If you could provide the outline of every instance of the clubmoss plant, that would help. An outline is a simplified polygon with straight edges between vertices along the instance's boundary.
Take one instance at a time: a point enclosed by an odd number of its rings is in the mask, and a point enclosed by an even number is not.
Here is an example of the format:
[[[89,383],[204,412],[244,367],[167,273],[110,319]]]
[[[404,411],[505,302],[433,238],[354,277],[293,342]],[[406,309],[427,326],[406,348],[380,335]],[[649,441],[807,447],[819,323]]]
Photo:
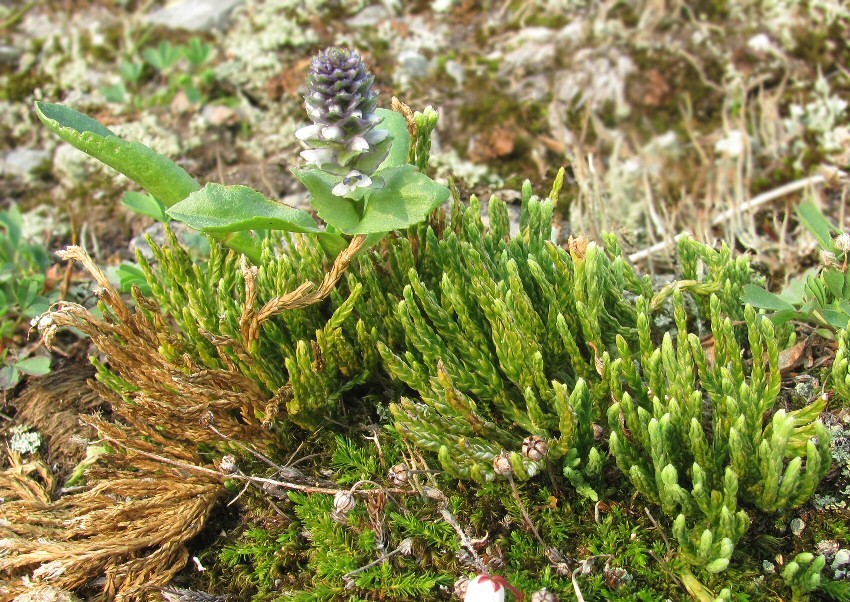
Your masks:
[[[658,349],[650,338],[648,302],[638,300],[640,352],[633,356],[624,337],[618,338],[619,357],[606,365],[615,403],[608,411],[611,453],[637,490],[673,518],[673,528],[683,560],[715,573],[727,569],[734,547],[751,525],[746,505],[768,512],[797,507],[810,498],[830,464],[829,433],[818,418],[826,404],[822,398],[799,410],[776,409],[780,394],[779,350],[772,323],[747,306],[744,332],[749,346],[749,359],[745,359],[733,322],[722,314],[720,299],[713,295],[710,300],[712,347],[706,348],[697,336],[688,333],[683,295],[675,293],[676,345],[668,333]]]

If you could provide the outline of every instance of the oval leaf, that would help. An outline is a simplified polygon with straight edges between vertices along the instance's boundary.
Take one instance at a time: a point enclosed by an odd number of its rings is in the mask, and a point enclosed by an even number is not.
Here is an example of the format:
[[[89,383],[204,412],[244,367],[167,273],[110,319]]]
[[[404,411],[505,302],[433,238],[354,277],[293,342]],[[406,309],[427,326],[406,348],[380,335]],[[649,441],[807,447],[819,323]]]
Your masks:
[[[435,182],[409,164],[380,171],[373,179],[383,179],[383,187],[372,191],[368,197],[363,217],[354,229],[347,233],[353,234],[367,234],[405,229],[422,221],[448,198],[450,193],[449,189]]]
[[[134,191],[126,191],[122,199],[122,204],[138,214],[147,216],[164,223],[169,221],[165,211],[165,206],[152,196]]]
[[[835,253],[836,249],[831,234],[834,228],[816,205],[808,200],[799,204],[797,208],[797,214],[800,221],[806,228],[818,241],[825,250]]]
[[[20,361],[15,364],[15,367],[22,372],[29,375],[36,376],[44,375],[50,372],[51,357],[39,356],[25,359]]]
[[[94,119],[64,105],[36,102],[36,113],[43,123],[65,141],[123,174],[135,182],[168,207],[182,200],[201,187],[198,182],[174,162],[143,144],[124,140]]]
[[[793,310],[794,306],[777,295],[755,285],[749,284],[745,286],[742,301],[756,308],[772,310]]]
[[[294,232],[320,232],[317,224],[307,212],[272,201],[260,193],[246,186],[227,186],[214,183],[209,183],[202,189],[189,195],[186,199],[169,208],[167,212],[169,216],[195,229],[212,234],[220,234],[260,229],[284,230]]]
[[[353,201],[333,194],[332,189],[340,179],[325,172],[313,169],[309,170],[302,170],[292,169],[293,174],[305,185],[312,197],[311,202],[321,219],[341,232],[350,233],[357,227],[360,217]]]

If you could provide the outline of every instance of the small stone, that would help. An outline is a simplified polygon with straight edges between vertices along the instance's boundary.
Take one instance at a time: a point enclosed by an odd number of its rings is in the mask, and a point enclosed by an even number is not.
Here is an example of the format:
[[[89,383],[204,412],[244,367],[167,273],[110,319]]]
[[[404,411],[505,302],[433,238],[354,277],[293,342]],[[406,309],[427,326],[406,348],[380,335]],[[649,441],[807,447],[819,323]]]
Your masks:
[[[16,64],[22,53],[21,49],[7,44],[0,44],[0,63],[10,65]]]
[[[530,460],[537,462],[545,458],[549,452],[548,446],[545,440],[541,436],[533,435],[528,437],[523,441],[522,448],[522,454]]]
[[[411,50],[405,50],[400,52],[397,58],[399,72],[396,76],[400,79],[407,81],[423,79],[427,77],[429,68],[429,62],[427,58],[418,52]]]
[[[503,452],[493,459],[493,468],[496,474],[502,476],[513,474],[513,467],[511,463],[509,454],[507,452]]]
[[[234,8],[242,3],[242,0],[187,0],[152,11],[147,17],[148,24],[159,25],[172,29],[182,29],[192,31],[209,31],[215,29],[222,29],[226,27],[229,15]]]
[[[39,149],[19,148],[6,153],[0,166],[3,175],[18,177],[25,181],[31,181],[37,178],[44,171],[48,168],[51,158],[51,153]]]
[[[221,105],[205,105],[201,114],[204,120],[212,127],[229,126],[238,123],[239,119],[239,114],[233,109],[229,107]]]
[[[796,518],[791,521],[790,526],[791,531],[793,535],[799,537],[802,533],[805,528],[806,524],[801,518]]]
[[[346,21],[346,25],[350,28],[360,28],[375,27],[392,16],[389,10],[382,4],[376,4],[364,8]]]
[[[407,484],[409,480],[409,473],[408,468],[404,463],[399,463],[390,468],[388,475],[390,482],[397,486],[402,486]]]

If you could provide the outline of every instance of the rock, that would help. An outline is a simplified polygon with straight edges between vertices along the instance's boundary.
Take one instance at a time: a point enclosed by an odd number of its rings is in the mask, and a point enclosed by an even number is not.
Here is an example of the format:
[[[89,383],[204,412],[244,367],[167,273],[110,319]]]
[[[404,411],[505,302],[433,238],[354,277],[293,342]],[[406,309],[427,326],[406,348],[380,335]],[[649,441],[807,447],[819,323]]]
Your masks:
[[[212,127],[227,126],[233,125],[239,122],[240,117],[237,111],[227,106],[221,105],[206,105],[202,110],[202,116],[207,123]]]
[[[18,148],[5,154],[0,169],[3,175],[17,177],[26,181],[30,181],[38,178],[45,169],[49,168],[49,164],[51,160],[51,153],[40,149]]]
[[[429,67],[429,62],[427,58],[418,52],[411,50],[402,50],[398,56],[398,67],[396,73],[396,78],[400,81],[406,82],[423,79],[428,75]]]
[[[0,63],[10,65],[16,64],[22,53],[22,49],[6,44],[0,44]]]
[[[161,25],[173,29],[183,29],[191,31],[208,31],[214,29],[224,29],[227,23],[230,12],[243,1],[241,0],[185,0],[182,2],[176,3],[154,11],[147,16],[147,23],[154,25]]]
[[[83,183],[91,177],[98,168],[98,161],[66,143],[62,143],[57,148],[54,156],[53,165],[53,172],[65,186],[72,187]]]
[[[390,12],[383,4],[378,4],[366,7],[350,18],[346,21],[346,25],[351,28],[359,28],[374,27],[393,16]]]

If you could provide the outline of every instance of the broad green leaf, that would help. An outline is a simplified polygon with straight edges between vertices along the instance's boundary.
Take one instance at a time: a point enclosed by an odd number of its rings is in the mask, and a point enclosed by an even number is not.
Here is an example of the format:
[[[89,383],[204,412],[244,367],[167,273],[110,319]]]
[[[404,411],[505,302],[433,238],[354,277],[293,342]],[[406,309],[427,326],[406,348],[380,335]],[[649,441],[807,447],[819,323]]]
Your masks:
[[[0,367],[0,389],[7,390],[14,388],[20,380],[20,374],[14,365],[8,364]]]
[[[202,189],[191,194],[185,199],[169,208],[166,213],[174,219],[180,221],[197,230],[212,234],[221,234],[260,229],[270,229],[297,232],[319,232],[319,227],[307,212],[272,201],[260,193],[246,186],[227,186],[214,183],[209,183]]]
[[[156,199],[149,195],[133,191],[126,191],[122,199],[122,204],[137,213],[148,216],[160,222],[165,223],[169,221],[168,217],[165,212],[166,207]]]
[[[201,187],[198,182],[174,162],[141,143],[124,140],[94,119],[64,105],[36,102],[36,111],[39,118],[61,138],[80,150],[92,156],[128,177],[168,207],[182,200]]]
[[[348,247],[349,242],[339,234],[328,232],[318,232],[318,241],[320,245],[330,259],[334,259],[343,251]]]
[[[850,315],[847,314],[841,311],[830,309],[822,309],[815,313],[820,314],[825,322],[836,329],[844,329],[848,327],[848,322],[850,322]]]
[[[38,376],[46,374],[50,372],[51,358],[46,356],[38,356],[25,359],[18,362],[15,365],[17,369],[26,374],[34,376]]]
[[[373,190],[367,198],[364,214],[356,228],[350,231],[351,234],[369,234],[404,229],[422,221],[436,208],[440,206],[449,196],[449,190],[419,172],[415,167],[406,164],[401,166],[382,170],[374,176],[373,180],[383,180],[383,187]]]
[[[777,295],[755,285],[749,284],[744,287],[743,302],[760,309],[777,310],[793,310],[794,306]]]
[[[28,308],[36,299],[43,288],[45,279],[45,275],[41,274],[27,277],[21,280],[16,289],[16,296],[18,304],[22,309]]]
[[[395,111],[384,109],[376,109],[376,114],[383,119],[377,128],[388,130],[392,138],[392,144],[388,156],[380,166],[380,170],[399,166],[407,164],[410,144],[410,135],[407,126],[407,121],[403,115]]]
[[[304,170],[292,169],[293,173],[305,186],[312,195],[311,202],[321,219],[341,232],[350,233],[357,227],[360,217],[354,201],[334,195],[331,191],[338,182],[338,178],[325,172],[314,169]]]
[[[808,201],[799,204],[797,208],[797,214],[800,221],[806,228],[818,241],[825,250],[835,253],[836,251],[832,238],[831,233],[834,228],[816,205]]]

